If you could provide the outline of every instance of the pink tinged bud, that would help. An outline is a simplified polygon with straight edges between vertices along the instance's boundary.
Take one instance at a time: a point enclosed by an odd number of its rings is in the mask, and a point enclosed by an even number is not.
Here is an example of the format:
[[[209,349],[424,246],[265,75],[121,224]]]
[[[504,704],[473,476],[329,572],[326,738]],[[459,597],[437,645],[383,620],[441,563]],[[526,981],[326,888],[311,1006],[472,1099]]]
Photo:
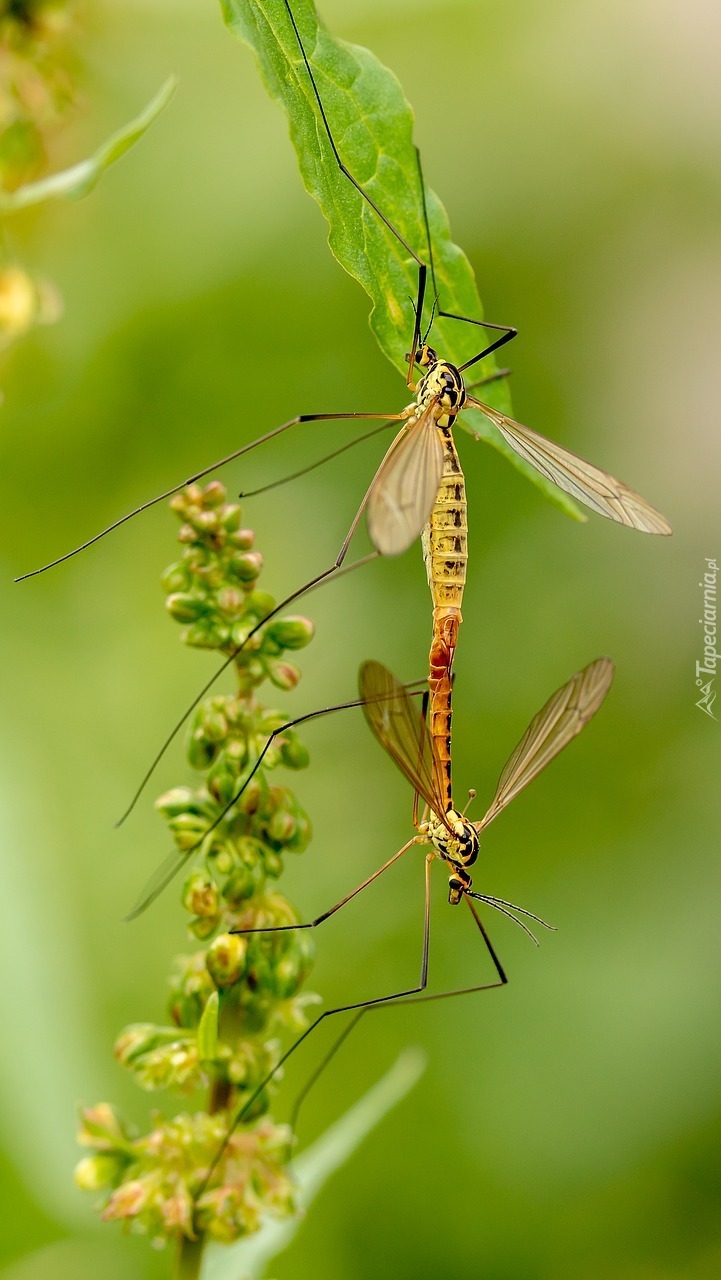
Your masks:
[[[268,835],[275,843],[284,844],[291,840],[295,834],[296,830],[296,821],[294,816],[287,811],[277,810],[273,815],[268,825]]]
[[[93,1107],[84,1109],[80,1112],[81,1126],[78,1136],[78,1142],[83,1145],[107,1150],[119,1146],[124,1146],[126,1142],[126,1136],[120,1121],[110,1104],[100,1103]]]
[[[244,551],[251,550],[254,544],[255,536],[252,530],[238,528],[232,531],[228,539],[229,544],[239,550]],[[240,512],[240,508],[236,509]]]
[[[193,1202],[187,1191],[177,1193],[164,1202],[162,1208],[163,1225],[168,1233],[181,1229],[186,1236],[192,1236],[192,1224]]]
[[[205,487],[202,493],[202,500],[204,505],[208,507],[217,507],[222,506],[226,499],[227,493],[225,486],[220,481],[210,481]]]
[[[290,663],[269,661],[266,665],[268,675],[272,683],[277,687],[286,691],[290,691],[296,687],[301,677],[301,673],[298,667]]]
[[[146,1207],[149,1197],[149,1190],[141,1179],[130,1181],[120,1186],[112,1195],[107,1206],[101,1215],[103,1220],[119,1220],[136,1216]]]
[[[178,541],[184,544],[192,544],[197,539],[197,533],[190,524],[185,523],[181,527],[178,533]]]
[[[245,597],[242,591],[231,587],[227,587],[217,592],[217,603],[219,608],[223,613],[237,615],[241,613],[245,606]]]

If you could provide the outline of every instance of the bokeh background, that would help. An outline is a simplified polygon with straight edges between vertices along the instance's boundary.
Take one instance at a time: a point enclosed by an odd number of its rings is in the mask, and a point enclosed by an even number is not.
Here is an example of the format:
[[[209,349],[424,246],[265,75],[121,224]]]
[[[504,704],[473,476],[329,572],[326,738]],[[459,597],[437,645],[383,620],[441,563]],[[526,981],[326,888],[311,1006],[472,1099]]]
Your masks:
[[[602,652],[616,658],[618,679],[599,719],[488,833],[476,883],[558,924],[538,951],[505,920],[488,922],[512,982],[504,992],[369,1018],[309,1102],[300,1138],[317,1136],[412,1042],[428,1051],[429,1069],[418,1087],[322,1194],[275,1277],[482,1277],[494,1280],[703,1280],[721,1275],[721,1065],[718,794],[720,727],[694,707],[703,557],[719,556],[719,322],[721,318],[720,9],[708,0],[518,0],[512,5],[406,0],[324,0],[323,13],[339,35],[371,45],[397,72],[416,111],[425,166],[476,269],[487,316],[520,328],[510,353],[516,416],[635,484],[673,520],[673,540],[638,537],[599,519],[575,526],[487,447],[459,438],[471,504],[472,568],[456,672],[456,790],[477,786],[481,806],[528,718],[571,672]],[[188,777],[180,749],[170,753],[147,800],[120,833],[111,828],[150,755],[213,661],[182,646],[164,611],[158,576],[174,555],[175,521],[160,508],[50,576],[12,588],[11,577],[75,543],[133,504],[300,411],[396,408],[404,389],[367,330],[365,296],[328,255],[322,217],[301,188],[283,117],[262,91],[251,54],[226,31],[213,0],[104,1],[91,6],[80,52],[88,114],[66,131],[55,161],[71,163],[134,113],[172,70],[181,81],[171,108],[89,199],[13,218],[13,249],[59,284],[67,316],[6,353],[2,367],[2,835],[0,1018],[3,1042],[0,1189],[5,1277],[163,1277],[171,1260],[95,1221],[90,1200],[71,1186],[76,1105],[111,1098],[141,1124],[151,1104],[112,1061],[112,1039],[123,1024],[160,1016],[170,955],[188,946],[173,891],[131,927],[120,919],[167,846],[151,795]],[[307,729],[312,767],[293,782],[315,822],[314,845],[288,869],[284,890],[309,917],[357,883],[408,837],[411,795],[354,712]],[[273,700],[297,713],[353,694],[359,661],[376,655],[407,679],[424,673],[430,619],[419,552],[371,566],[310,597],[304,607],[318,625],[297,692]],[[383,992],[416,977],[423,878],[417,858],[322,930],[312,985],[330,1003]],[[263,585],[280,597],[331,561],[383,446],[378,440],[245,509],[267,559]],[[489,965],[464,913],[449,912],[441,873],[436,878],[432,971],[438,986],[478,981]],[[303,429],[223,476],[233,493],[323,454],[346,428]],[[315,1058],[312,1051],[289,1074],[277,1106],[281,1117]]]

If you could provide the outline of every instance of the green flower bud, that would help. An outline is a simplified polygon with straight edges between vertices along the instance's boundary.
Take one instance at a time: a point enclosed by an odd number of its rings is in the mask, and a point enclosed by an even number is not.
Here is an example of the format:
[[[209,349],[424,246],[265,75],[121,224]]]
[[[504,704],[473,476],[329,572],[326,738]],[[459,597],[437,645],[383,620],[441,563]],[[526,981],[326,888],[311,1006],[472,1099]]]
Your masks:
[[[167,594],[176,593],[187,591],[190,584],[190,578],[186,566],[182,561],[171,565],[166,569],[161,579],[161,584],[163,589]]]
[[[166,607],[168,611],[175,620],[184,623],[194,622],[208,613],[208,603],[196,595],[178,592],[170,595],[166,601]]]
[[[183,641],[190,646],[195,647],[214,649],[222,648],[227,642],[230,634],[228,627],[218,625],[217,619],[209,618],[203,623],[198,622],[186,628],[183,634]]]
[[[185,813],[169,820],[168,824],[171,832],[180,851],[188,851],[196,845],[204,836],[208,832],[209,820],[203,816],[190,813]]]
[[[219,988],[231,986],[238,981],[243,972],[247,950],[247,944],[246,939],[238,935],[225,933],[217,937],[209,947],[206,958],[206,964],[209,972],[215,983]]]
[[[168,819],[191,811],[200,812],[200,807],[197,802],[195,793],[190,787],[176,787],[161,795],[155,802],[155,808]]]
[[[310,619],[302,616],[291,616],[271,621],[264,633],[284,649],[299,649],[305,647],[312,639],[314,635],[314,625]]]
[[[234,866],[234,860],[232,854],[228,848],[221,848],[214,854],[214,865],[218,874],[223,875],[228,875]]]
[[[273,880],[279,878],[283,870],[283,861],[280,854],[270,849],[266,849],[264,857],[264,864],[266,875]]]
[[[301,673],[298,667],[293,663],[271,660],[267,660],[266,665],[266,670],[271,682],[279,688],[288,691],[295,688],[301,677]]]
[[[217,916],[219,911],[220,897],[218,889],[214,881],[198,872],[188,877],[183,887],[181,900],[184,907],[192,914],[200,917]]]
[[[146,1023],[128,1025],[116,1040],[114,1048],[114,1055],[117,1061],[126,1066],[132,1065],[135,1060],[157,1046],[159,1035],[159,1030],[154,1024]]]
[[[228,545],[242,551],[250,550],[253,546],[255,541],[255,536],[252,530],[238,528],[233,530],[228,538]],[[240,506],[236,509],[240,512]]]
[[[294,854],[300,854],[306,850],[312,838],[312,826],[309,819],[305,813],[300,809],[295,812],[296,829],[292,837],[284,845],[284,852]]]
[[[182,525],[178,535],[178,541],[184,544],[192,544],[196,539],[196,532],[192,526],[186,523]]]
[[[231,906],[240,904],[262,890],[264,879],[264,870],[261,863],[256,863],[254,867],[246,866],[238,867],[231,872],[222,890],[222,896]]]
[[[229,564],[229,571],[242,582],[252,583],[258,578],[263,566],[263,554],[257,551],[247,551],[235,553]]]
[[[216,743],[223,742],[228,735],[229,727],[226,717],[219,711],[209,708],[201,713],[200,724],[204,737],[210,742]]]
[[[254,589],[247,597],[246,606],[249,612],[253,614],[259,621],[268,616],[275,607],[276,603],[275,598],[268,593]]]
[[[208,773],[206,784],[209,792],[216,802],[224,808],[233,798],[238,789],[237,775],[230,771],[225,760],[221,758]]]
[[[221,514],[223,527],[228,533],[236,533],[239,531],[242,517],[242,510],[239,504],[226,504]],[[243,531],[251,536],[249,546],[252,546],[254,536],[251,531]]]
[[[272,816],[267,827],[268,838],[276,843],[284,845],[292,840],[297,830],[297,824],[294,815],[287,810],[279,809]]]
[[[289,732],[287,736],[283,736],[281,743],[280,754],[282,762],[287,768],[302,769],[308,766],[310,758],[308,750],[305,745],[301,743],[294,733]]]
[[[100,1191],[106,1187],[115,1185],[125,1166],[126,1162],[116,1155],[105,1154],[85,1157],[76,1166],[74,1172],[74,1182],[79,1189],[92,1192]]]
[[[213,916],[198,917],[190,923],[188,927],[190,932],[200,941],[204,941],[211,937],[219,925],[221,918],[221,914]]]

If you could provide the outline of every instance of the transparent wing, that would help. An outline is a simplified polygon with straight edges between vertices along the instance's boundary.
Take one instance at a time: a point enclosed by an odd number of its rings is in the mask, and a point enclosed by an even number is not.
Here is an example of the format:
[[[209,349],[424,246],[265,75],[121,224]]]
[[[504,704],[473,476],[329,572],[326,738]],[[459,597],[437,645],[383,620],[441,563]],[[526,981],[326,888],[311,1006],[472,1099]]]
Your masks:
[[[614,673],[614,664],[609,658],[599,658],[578,672],[561,688],[555,692],[531,722],[502,771],[494,798],[485,816],[477,826],[479,830],[485,828],[521,790],[525,788],[582,729],[600,707],[611,685]]]
[[[383,665],[374,661],[362,663],[359,676],[359,688],[365,717],[373,734],[419,794],[439,818],[444,819],[445,807],[444,791],[440,783],[430,735],[424,718],[405,689]]]
[[[175,876],[188,861],[189,852],[174,851],[163,861],[146,884],[137,901],[131,910],[124,918],[126,922],[132,921],[144,912],[160,895]]]
[[[434,416],[435,399],[414,424],[403,431],[391,447],[380,467],[368,501],[367,518],[370,537],[376,549],[384,556],[400,555],[407,550],[420,535],[430,516],[440,485],[443,469],[443,446]]]
[[[640,531],[654,534],[669,535],[672,531],[671,526],[662,514],[621,481],[588,463],[574,454],[472,397],[467,397],[466,405],[479,409],[497,428],[514,451],[550,481],[598,514]]]

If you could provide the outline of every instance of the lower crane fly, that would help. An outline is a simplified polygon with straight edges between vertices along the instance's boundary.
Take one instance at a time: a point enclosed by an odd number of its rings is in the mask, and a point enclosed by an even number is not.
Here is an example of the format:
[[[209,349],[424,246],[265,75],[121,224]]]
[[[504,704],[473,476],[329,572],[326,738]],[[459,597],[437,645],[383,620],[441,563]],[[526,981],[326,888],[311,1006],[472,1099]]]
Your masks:
[[[359,678],[360,704],[373,735],[414,788],[413,823],[417,833],[354,890],[310,922],[264,928],[237,928],[230,931],[242,934],[316,928],[352,901],[416,845],[431,846],[425,858],[425,885],[422,954],[418,984],[386,995],[334,1007],[321,1013],[292,1044],[235,1117],[198,1194],[202,1194],[230,1136],[279,1069],[325,1019],[346,1012],[357,1015],[348,1030],[370,1009],[400,1004],[425,1002],[502,987],[509,981],[474,903],[483,903],[506,915],[537,943],[537,939],[519,915],[552,929],[539,916],[499,897],[473,890],[470,869],[477,860],[482,834],[515,797],[575,738],[598,710],[610,688],[614,673],[613,661],[600,657],[578,672],[550,697],[528,726],[502,770],[493,798],[482,819],[472,823],[446,799],[446,768],[427,726],[425,710],[416,708],[407,689],[381,664],[373,660],[362,665]],[[439,858],[448,868],[448,902],[455,906],[465,900],[489,953],[497,977],[493,981],[426,995],[429,974],[431,865]],[[300,722],[294,719],[270,736],[264,752],[278,735]],[[298,718],[305,721],[331,710],[327,709]],[[419,800],[424,802],[426,812],[419,818]]]

